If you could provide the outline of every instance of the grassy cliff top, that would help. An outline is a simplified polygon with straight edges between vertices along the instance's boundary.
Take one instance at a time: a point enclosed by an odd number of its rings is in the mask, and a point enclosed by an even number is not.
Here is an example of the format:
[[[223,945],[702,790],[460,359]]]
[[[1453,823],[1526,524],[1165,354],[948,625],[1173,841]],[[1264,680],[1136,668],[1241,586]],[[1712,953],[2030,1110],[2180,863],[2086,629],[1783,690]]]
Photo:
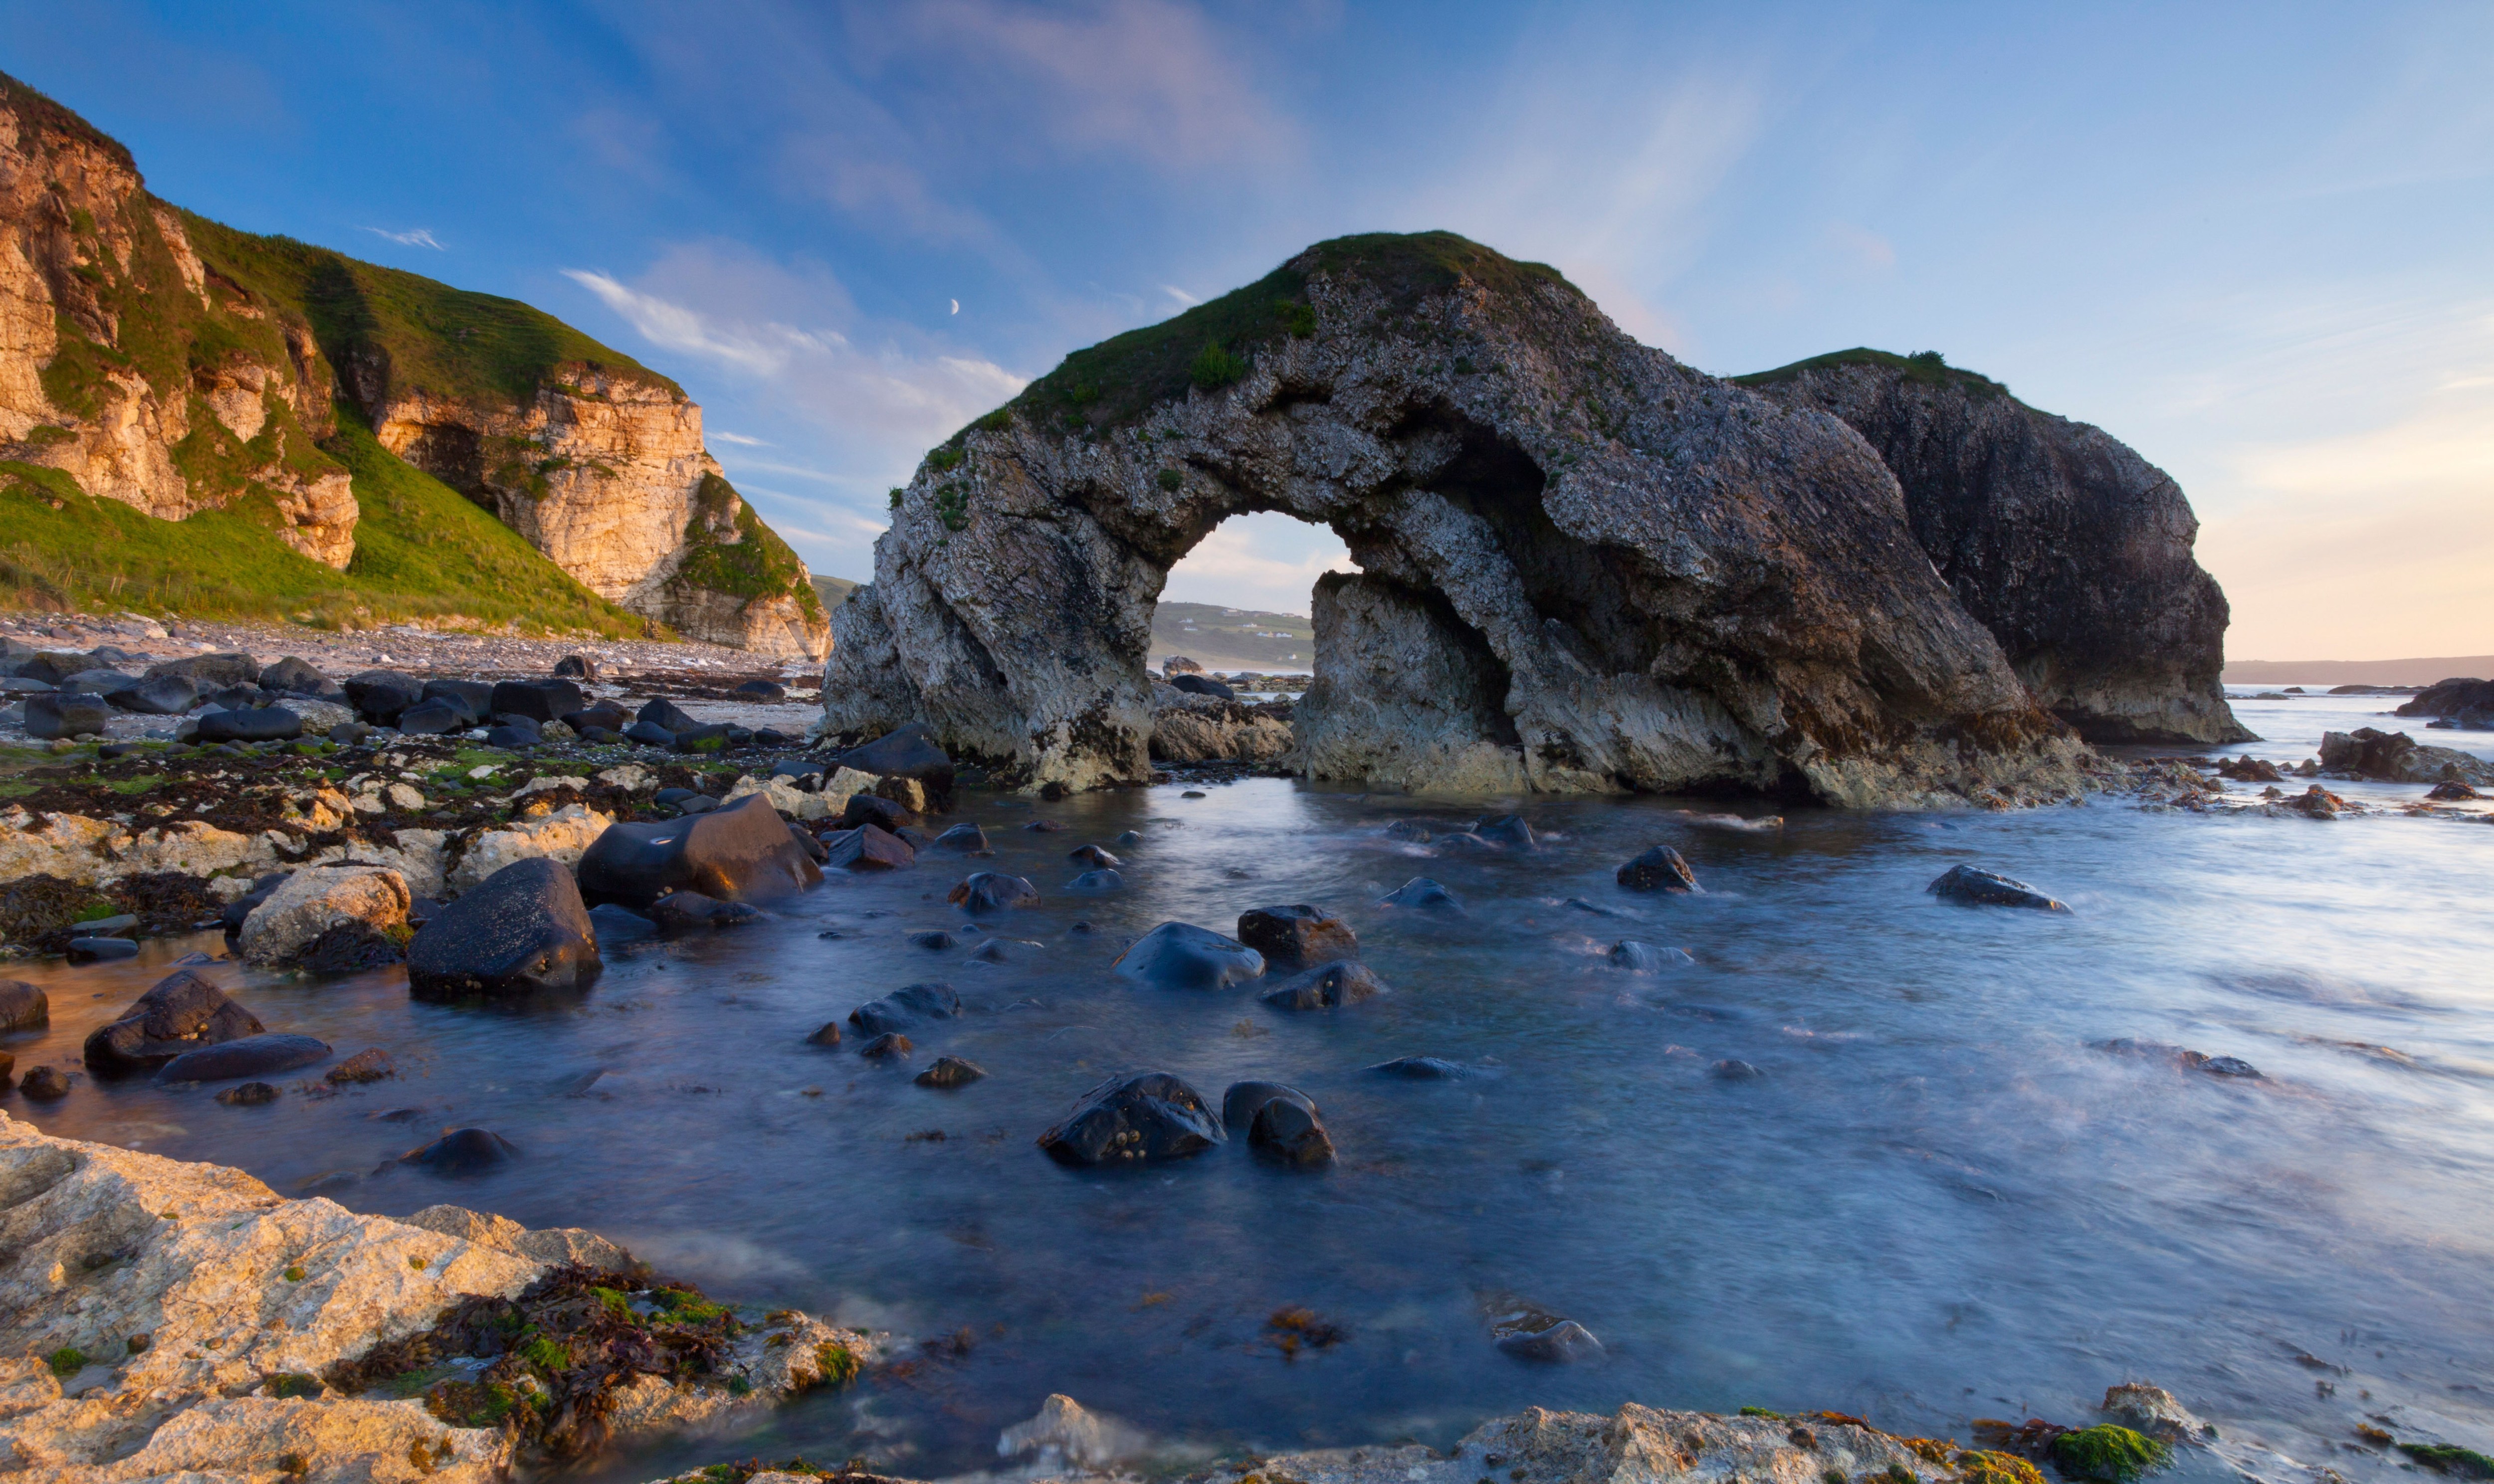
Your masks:
[[[1734,383],[1748,387],[1760,387],[1792,381],[1805,372],[1852,366],[1863,366],[1899,372],[1904,379],[1936,388],[1962,390],[1979,399],[2012,396],[2007,386],[1976,372],[1949,366],[1937,351],[1926,351],[1905,355],[1866,348],[1856,348],[1814,356],[1768,371],[1727,378]]]
[[[1068,356],[1055,369],[1027,387],[1007,407],[1047,427],[1069,422],[1109,429],[1136,422],[1155,405],[1183,398],[1191,386],[1210,390],[1243,376],[1255,347],[1287,337],[1313,335],[1317,321],[1305,293],[1310,277],[1360,278],[1384,292],[1393,313],[1407,313],[1422,299],[1469,279],[1502,294],[1552,284],[1575,291],[1559,271],[1545,264],[1516,261],[1449,231],[1359,234],[1319,242],[1258,281],[1154,325],[1129,331]]]
[[[324,355],[351,386],[350,368],[384,358],[390,386],[456,398],[491,397],[516,404],[530,401],[541,385],[566,380],[563,369],[584,364],[684,396],[677,383],[538,309],[516,300],[458,288],[408,272],[373,264],[288,237],[253,234],[180,210],[195,248],[208,267],[254,296],[297,312],[309,322]]]
[[[21,133],[56,133],[100,150],[136,175],[137,171],[134,157],[126,147],[46,95],[5,73],[0,73],[0,106],[7,106],[19,117]]]

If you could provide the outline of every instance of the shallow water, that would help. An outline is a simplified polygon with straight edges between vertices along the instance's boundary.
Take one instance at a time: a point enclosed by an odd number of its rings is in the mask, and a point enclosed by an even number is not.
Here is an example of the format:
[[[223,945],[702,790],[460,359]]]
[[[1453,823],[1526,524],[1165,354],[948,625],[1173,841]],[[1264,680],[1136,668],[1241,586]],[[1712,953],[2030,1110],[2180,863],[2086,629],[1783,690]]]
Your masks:
[[[396,972],[324,984],[214,968],[271,1027],[392,1050],[405,1075],[345,1096],[228,1109],[203,1091],[81,1081],[62,1105],[9,1107],[53,1132],[241,1166],[285,1192],[335,1173],[324,1193],[355,1209],[399,1214],[446,1199],[541,1226],[585,1225],[714,1289],[927,1337],[964,1330],[967,1351],[786,1409],[764,1435],[648,1448],[599,1470],[619,1481],[728,1455],[866,1457],[921,1475],[992,1465],[995,1434],[1060,1390],[1170,1439],[1215,1448],[1450,1439],[1521,1405],[1836,1408],[1894,1428],[1962,1437],[1977,1414],[2083,1419],[2109,1383],[2152,1378],[2229,1431],[2356,1474],[2382,1469],[2371,1454],[2333,1451],[2363,1412],[2464,1430],[2493,1425],[2494,1036],[2487,824],[2388,817],[2322,822],[2146,813],[2114,802],[2004,815],[1890,816],[1790,810],[1780,832],[1701,828],[1672,800],[1532,802],[1545,848],[1528,859],[1438,858],[1380,835],[1392,818],[1465,819],[1471,811],[1256,779],[1187,801],[1175,787],[1038,804],[973,796],[960,808],[1048,900],[986,926],[1043,946],[1003,967],[908,947],[904,934],[961,922],[941,900],[960,863],[831,882],[757,926],[670,942],[608,930],[606,977],[580,1002],[517,1013],[411,1004]],[[1031,1141],[1101,1076],[1147,1068],[1178,1073],[1211,1099],[1243,1076],[1291,1081],[1321,1104],[1343,1163],[1313,1177],[1260,1166],[1240,1144],[1142,1172],[1059,1169]],[[1247,907],[1302,900],[1349,917],[1391,996],[1337,1012],[1273,1013],[1247,989],[1193,994],[1136,987],[1107,972],[1122,941],[1171,918],[1227,930]],[[915,1032],[919,1067],[949,1051],[985,1066],[988,1079],[944,1094],[804,1038],[864,1000],[925,979],[954,984],[972,1013]],[[112,967],[15,966],[51,990],[53,1029],[10,1043],[19,1066],[76,1061],[77,1043],[205,938]],[[1496,1353],[1483,1313],[1519,1302],[1583,1320],[1610,1349],[1604,1363],[1554,1371]],[[2240,707],[2269,741],[2239,749],[2292,763],[2394,701],[2319,699]],[[444,1125],[500,1131],[525,1158],[468,1181],[373,1169]],[[1922,888],[1961,861],[2032,880],[2075,908],[2069,917],[1942,906]],[[1658,841],[1691,860],[1706,895],[1637,898],[1611,883],[1617,863]],[[1070,848],[1133,828],[1121,896],[1069,897]],[[2120,1037],[2248,1059],[2266,1078],[2228,1081],[2092,1045]],[[1372,904],[1412,875],[1434,876],[1471,905],[1454,923]],[[1286,1357],[1266,1319],[1300,1305],[1348,1332],[1340,1346]],[[1623,936],[1686,949],[1694,965],[1642,976],[1610,969],[1600,952]],[[1385,1082],[1360,1069],[1413,1052],[1473,1064],[1459,1083]],[[2390,725],[2486,753],[2494,738]],[[1726,1057],[1765,1072],[1748,1082],[1708,1075]],[[2421,787],[2331,785],[2387,803]]]

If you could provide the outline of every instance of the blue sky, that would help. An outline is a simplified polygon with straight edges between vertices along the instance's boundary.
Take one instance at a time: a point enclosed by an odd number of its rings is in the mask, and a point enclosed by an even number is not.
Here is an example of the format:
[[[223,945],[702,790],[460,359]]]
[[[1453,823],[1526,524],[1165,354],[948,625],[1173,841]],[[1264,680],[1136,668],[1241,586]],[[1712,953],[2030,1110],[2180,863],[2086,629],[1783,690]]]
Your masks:
[[[2203,518],[2201,554],[2235,601],[2236,657],[2372,657],[2494,651],[2494,6],[1417,5],[1085,3],[147,6],[0,3],[0,63],[130,143],[157,193],[206,214],[539,304],[679,379],[706,408],[714,453],[817,570],[865,578],[886,498],[927,446],[1079,347],[1253,279],[1311,240],[1355,230],[1446,227],[1565,270],[1630,332],[1712,373],[1737,374],[1852,345],[1940,349],[2045,409],[2103,425],[2177,476]],[[1340,551],[1323,533],[1261,517],[1225,526],[1173,575],[1170,596],[1304,611],[1308,584]]]

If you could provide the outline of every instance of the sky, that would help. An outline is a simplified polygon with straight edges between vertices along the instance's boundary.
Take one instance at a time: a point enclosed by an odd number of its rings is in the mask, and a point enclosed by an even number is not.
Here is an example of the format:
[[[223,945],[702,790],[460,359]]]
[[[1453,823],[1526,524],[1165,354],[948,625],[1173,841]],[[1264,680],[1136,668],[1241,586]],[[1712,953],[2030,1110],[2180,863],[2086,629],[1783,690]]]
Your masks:
[[[927,448],[1079,348],[1254,280],[1311,241],[1353,231],[1446,228],[1563,270],[1628,332],[1704,371],[1736,375],[1851,346],[1938,350],[2046,409],[2103,426],[2177,478],[2202,518],[2199,554],[2232,599],[2234,658],[2357,658],[2494,652],[2494,5],[1544,4],[934,0],[859,4],[159,5],[0,0],[0,64],[130,144],[157,194],[213,217],[537,304],[676,379],[704,406],[712,448],[736,484],[819,572],[867,579],[888,499]],[[1167,596],[1303,613],[1314,575],[1343,560],[1330,533],[1261,515],[1225,524],[1173,572]]]

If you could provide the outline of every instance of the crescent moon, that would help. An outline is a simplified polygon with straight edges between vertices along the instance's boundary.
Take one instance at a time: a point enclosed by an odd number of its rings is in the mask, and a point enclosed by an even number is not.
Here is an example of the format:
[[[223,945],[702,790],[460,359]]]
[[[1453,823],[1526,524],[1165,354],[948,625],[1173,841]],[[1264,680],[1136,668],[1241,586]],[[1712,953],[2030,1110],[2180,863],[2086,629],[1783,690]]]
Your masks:
[[[957,316],[959,311],[959,304],[958,298],[951,300],[951,313]]]

